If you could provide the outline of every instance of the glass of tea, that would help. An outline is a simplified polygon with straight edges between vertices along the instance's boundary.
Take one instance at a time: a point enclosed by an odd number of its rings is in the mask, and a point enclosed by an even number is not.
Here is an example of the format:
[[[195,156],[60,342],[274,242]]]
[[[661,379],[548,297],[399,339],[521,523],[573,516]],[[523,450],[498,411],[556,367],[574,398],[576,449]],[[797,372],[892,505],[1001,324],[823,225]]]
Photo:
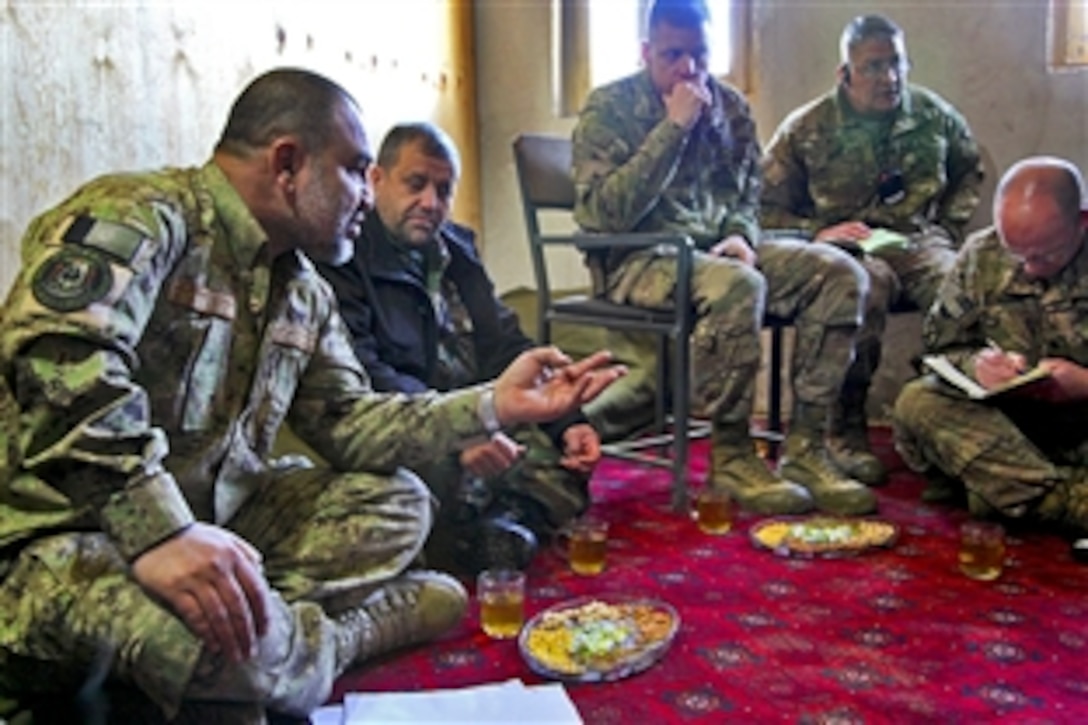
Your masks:
[[[693,495],[692,517],[702,532],[713,535],[722,535],[728,533],[732,528],[735,508],[733,500],[727,491],[716,487],[706,486]]]
[[[987,581],[996,579],[1002,574],[1005,555],[1005,531],[999,523],[994,522],[970,520],[961,525],[960,532],[959,566],[962,572],[970,578]]]
[[[481,628],[488,636],[498,639],[509,639],[517,636],[524,622],[525,584],[525,575],[523,571],[503,569],[494,569],[481,571],[477,578],[477,598],[479,603]]]
[[[576,574],[590,576],[599,574],[605,569],[608,535],[608,522],[594,518],[581,518],[570,522],[558,531],[555,538],[558,552],[567,560],[572,571]]]

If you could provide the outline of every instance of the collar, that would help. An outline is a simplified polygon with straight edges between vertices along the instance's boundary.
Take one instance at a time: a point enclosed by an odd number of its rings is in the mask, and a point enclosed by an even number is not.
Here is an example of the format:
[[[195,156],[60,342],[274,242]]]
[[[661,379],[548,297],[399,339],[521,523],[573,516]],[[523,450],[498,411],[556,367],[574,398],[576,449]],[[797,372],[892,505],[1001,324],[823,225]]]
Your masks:
[[[447,222],[440,226],[432,242],[421,248],[412,248],[395,241],[375,211],[366,216],[363,226],[363,233],[356,242],[356,255],[364,260],[364,273],[373,276],[398,279],[415,278],[408,270],[403,258],[417,250],[422,254],[427,270],[431,269],[434,264],[438,270],[445,270],[449,263],[451,253],[446,238],[451,224]]]
[[[644,120],[655,121],[659,120],[664,116],[666,111],[664,103],[652,82],[649,70],[644,69],[631,78],[638,95],[631,111],[634,117]]]
[[[267,237],[266,233],[220,168],[212,160],[199,169],[197,175],[199,180],[210,194],[218,222],[224,229],[227,243],[240,269],[250,269],[257,264],[259,259],[263,259]]]
[[[908,132],[917,127],[918,121],[914,115],[915,98],[913,88],[910,84],[906,84],[903,89],[900,105],[890,117],[890,136],[896,136]],[[871,119],[856,112],[851,105],[841,85],[837,85],[831,93],[839,126],[860,126],[872,120],[887,120],[885,119]]]

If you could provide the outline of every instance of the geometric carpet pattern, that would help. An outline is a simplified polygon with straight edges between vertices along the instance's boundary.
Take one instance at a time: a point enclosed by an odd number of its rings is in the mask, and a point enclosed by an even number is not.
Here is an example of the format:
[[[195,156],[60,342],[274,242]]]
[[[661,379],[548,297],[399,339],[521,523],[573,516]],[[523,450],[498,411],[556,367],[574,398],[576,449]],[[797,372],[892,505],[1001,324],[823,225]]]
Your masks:
[[[527,616],[565,599],[601,594],[641,595],[666,600],[680,613],[681,627],[668,653],[650,669],[619,682],[566,685],[585,722],[595,725],[650,723],[923,723],[946,722],[1088,723],[1088,566],[1072,561],[1066,540],[1044,531],[1019,531],[1009,536],[1004,575],[989,583],[963,577],[957,566],[958,526],[967,516],[960,508],[919,502],[924,483],[903,466],[889,444],[887,430],[874,431],[875,449],[892,471],[889,484],[877,490],[880,516],[901,528],[894,547],[844,559],[787,559],[752,546],[747,531],[758,518],[742,514],[729,535],[703,535],[689,518],[670,511],[665,473],[618,461],[603,461],[593,479],[594,513],[611,522],[607,569],[595,578],[573,575],[555,552],[541,552],[528,572]],[[475,600],[466,619],[440,642],[347,672],[336,684],[334,702],[346,692],[450,688],[519,678],[529,684],[543,681],[524,664],[513,640],[491,640],[479,631]],[[696,487],[706,479],[706,443],[693,446],[691,478]],[[532,713],[512,713],[509,722],[532,721]]]

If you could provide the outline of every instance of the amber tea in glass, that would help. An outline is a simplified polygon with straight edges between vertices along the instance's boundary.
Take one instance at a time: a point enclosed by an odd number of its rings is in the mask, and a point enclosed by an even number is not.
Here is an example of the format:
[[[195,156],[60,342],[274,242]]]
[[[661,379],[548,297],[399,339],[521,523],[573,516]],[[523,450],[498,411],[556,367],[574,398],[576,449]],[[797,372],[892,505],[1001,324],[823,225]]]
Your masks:
[[[525,574],[516,570],[485,570],[480,573],[477,580],[477,596],[479,603],[481,628],[488,636],[498,639],[509,639],[517,636],[524,622]]]
[[[967,521],[961,527],[960,549],[958,557],[960,570],[970,578],[987,581],[996,579],[1002,574],[1005,555],[1005,540],[1004,531],[1000,524],[992,522],[976,521]]]
[[[695,494],[692,515],[701,531],[713,535],[722,535],[727,533],[732,529],[734,514],[734,505],[729,493],[721,489],[706,487]]]
[[[560,552],[568,561],[571,569],[575,574],[591,576],[599,574],[605,569],[608,534],[608,525],[606,521],[595,519],[579,519],[569,523],[558,532],[556,542],[560,544]],[[561,547],[564,541],[566,545],[565,550]]]

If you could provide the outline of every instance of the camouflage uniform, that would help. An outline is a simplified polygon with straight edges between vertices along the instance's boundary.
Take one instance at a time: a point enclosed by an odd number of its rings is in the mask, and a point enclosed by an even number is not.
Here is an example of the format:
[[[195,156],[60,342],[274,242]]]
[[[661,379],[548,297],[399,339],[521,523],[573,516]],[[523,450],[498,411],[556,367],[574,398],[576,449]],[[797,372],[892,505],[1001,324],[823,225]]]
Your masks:
[[[765,312],[794,319],[798,336],[791,370],[796,404],[790,429],[809,434],[821,445],[823,422],[816,420],[836,397],[851,358],[865,288],[864,271],[850,256],[832,247],[816,248],[797,240],[761,239],[757,217],[761,184],[759,163],[760,149],[747,103],[733,88],[710,80],[713,101],[690,132],[668,120],[665,107],[647,72],[641,72],[593,91],[573,134],[573,171],[577,194],[575,217],[581,228],[604,232],[681,232],[690,235],[702,251],[733,233],[743,236],[759,252],[758,270],[731,259],[696,253],[692,285],[697,320],[692,339],[694,409],[706,411],[712,419],[716,444],[736,446],[747,439],[761,349],[759,335]],[[667,305],[674,286],[675,268],[667,254],[658,249],[639,252],[610,251],[606,262],[607,296],[615,301],[649,307]]]
[[[477,384],[495,378],[520,354],[536,344],[521,331],[516,314],[495,296],[493,284],[477,253],[473,230],[448,221],[440,227],[430,245],[413,250],[393,242],[377,212],[368,215],[351,261],[341,266],[317,265],[337,294],[343,319],[352,334],[354,349],[377,390],[414,393],[430,389],[445,391]],[[442,523],[473,515],[457,508],[485,509],[490,503],[519,510],[537,534],[547,534],[584,510],[589,503],[588,476],[561,466],[564,431],[587,420],[578,412],[546,424],[521,426],[509,432],[511,437],[525,447],[525,454],[504,474],[486,482],[476,481],[460,467],[459,452],[417,470],[443,503]]]
[[[900,394],[895,411],[896,445],[912,468],[963,480],[975,510],[991,508],[1013,518],[1037,513],[1046,495],[1067,480],[1084,480],[1088,472],[1088,436],[1084,428],[1084,403],[1058,405],[1032,399],[1002,398],[1000,403],[974,401],[930,375],[909,383]],[[965,245],[950,275],[946,278],[924,323],[926,349],[947,355],[960,368],[973,375],[973,357],[992,340],[1006,350],[1023,353],[1031,366],[1044,357],[1063,357],[1085,367],[1088,363],[1088,248],[1083,247],[1074,260],[1053,279],[1030,280],[1004,248],[994,228],[973,235]],[[1082,502],[1082,525],[1088,526],[1088,500]]]
[[[345,661],[337,652],[335,627],[320,603],[361,597],[402,572],[419,551],[431,525],[431,499],[423,482],[398,466],[424,461],[484,434],[476,412],[479,390],[411,397],[375,394],[354,355],[331,293],[304,255],[281,254],[270,267],[264,251],[265,234],[219,168],[211,163],[201,168],[103,177],[32,222],[23,242],[23,269],[3,309],[0,355],[4,384],[0,523],[0,694],[44,692],[83,677],[94,658],[106,655],[112,677],[139,687],[169,714],[189,700],[263,700],[271,709],[303,713],[321,704]],[[209,655],[185,625],[133,582],[127,562],[198,520],[228,527],[260,549],[274,598],[269,629],[256,658],[236,666]],[[269,456],[278,431],[285,421],[330,464],[327,469]],[[263,692],[245,691],[256,669]]]
[[[889,307],[907,302],[925,311],[933,301],[939,282],[952,266],[965,227],[978,203],[982,174],[979,150],[963,117],[948,103],[926,88],[907,86],[895,115],[877,120],[856,114],[839,88],[793,111],[781,124],[768,145],[763,162],[764,180],[761,220],[766,228],[796,229],[811,235],[843,221],[861,221],[874,228],[894,229],[909,236],[911,243],[908,249],[889,249],[861,258],[871,281],[864,324],[858,336],[857,356],[845,380],[842,404],[850,414],[864,416],[865,397],[881,356],[881,339]],[[881,173],[898,169],[902,174],[904,196],[893,203],[882,201],[878,186]]]

